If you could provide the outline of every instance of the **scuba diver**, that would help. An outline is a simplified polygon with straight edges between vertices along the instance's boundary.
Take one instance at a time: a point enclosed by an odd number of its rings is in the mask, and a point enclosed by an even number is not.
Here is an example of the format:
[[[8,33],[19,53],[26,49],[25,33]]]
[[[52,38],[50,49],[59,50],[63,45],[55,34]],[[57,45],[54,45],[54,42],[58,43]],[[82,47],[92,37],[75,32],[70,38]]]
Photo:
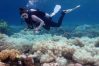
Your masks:
[[[63,10],[62,9],[61,15],[58,20],[58,22],[54,22],[52,19],[52,18],[61,8],[61,6],[60,5],[56,5],[52,13],[50,14],[43,12],[37,9],[31,9],[19,8],[19,10],[22,20],[23,18],[26,23],[29,29],[34,29],[34,30],[37,34],[41,28],[42,27],[47,30],[49,31],[50,29],[50,27],[60,27],[62,23],[63,17],[64,19],[65,14],[69,13],[80,7],[80,5],[77,6],[71,9]]]

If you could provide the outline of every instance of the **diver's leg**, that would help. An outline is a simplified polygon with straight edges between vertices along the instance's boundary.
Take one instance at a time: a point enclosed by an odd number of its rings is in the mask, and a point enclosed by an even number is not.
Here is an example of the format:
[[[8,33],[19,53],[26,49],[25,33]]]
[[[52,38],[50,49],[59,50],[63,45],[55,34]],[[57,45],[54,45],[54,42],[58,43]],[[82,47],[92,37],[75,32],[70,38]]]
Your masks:
[[[80,5],[77,6],[71,9],[63,10],[60,17],[58,21],[58,23],[54,22],[51,22],[51,27],[60,27],[60,26],[62,23],[63,17],[64,19],[65,14],[69,13],[80,7]]]
[[[61,16],[59,18],[58,23],[54,22],[51,22],[51,27],[60,27],[60,26],[62,23],[62,21],[65,15],[65,14],[62,10]]]
[[[57,24],[57,27],[60,27],[62,23],[63,17],[64,19],[65,14],[66,13],[62,12]]]

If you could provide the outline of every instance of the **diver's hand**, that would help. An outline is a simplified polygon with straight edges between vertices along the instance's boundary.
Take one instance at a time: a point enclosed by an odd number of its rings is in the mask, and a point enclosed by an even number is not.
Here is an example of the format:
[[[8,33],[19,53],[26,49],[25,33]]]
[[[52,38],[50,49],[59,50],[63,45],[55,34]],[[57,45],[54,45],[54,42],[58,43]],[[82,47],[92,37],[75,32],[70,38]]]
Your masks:
[[[38,31],[34,31],[36,34],[40,32]]]
[[[34,31],[35,33],[39,33],[40,28],[39,30],[39,28],[35,28]]]
[[[34,31],[39,31],[41,29],[37,27],[37,28],[34,29]]]

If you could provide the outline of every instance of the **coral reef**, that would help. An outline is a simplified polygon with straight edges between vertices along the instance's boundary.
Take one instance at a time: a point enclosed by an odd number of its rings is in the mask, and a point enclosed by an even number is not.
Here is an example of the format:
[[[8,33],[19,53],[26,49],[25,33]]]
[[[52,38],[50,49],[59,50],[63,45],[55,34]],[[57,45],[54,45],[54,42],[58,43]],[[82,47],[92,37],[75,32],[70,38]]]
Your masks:
[[[81,37],[84,36],[91,37],[95,37],[99,36],[99,30],[98,30],[99,28],[99,24],[91,25],[83,24],[85,25],[80,25],[76,27],[75,28],[73,31],[72,37],[73,36]]]
[[[65,37],[55,35],[47,34],[40,35],[36,34],[33,34],[32,31],[22,31],[19,33],[15,33],[15,34],[11,36],[7,36],[2,34],[0,34],[1,37],[0,42],[0,48],[1,50],[0,55],[0,59],[2,62],[8,58],[13,61],[16,57],[17,55],[17,58],[21,60],[23,63],[21,64],[25,63],[26,66],[53,66],[53,65],[55,66],[55,64],[59,66],[74,66],[72,65],[79,66],[85,66],[90,65],[90,66],[94,65],[98,66],[99,64],[99,49],[97,45],[98,45],[99,41],[99,37],[92,38],[86,37],[82,37],[78,38],[78,37],[69,38],[69,39]],[[11,46],[16,49],[18,49],[18,52],[17,50],[7,49]],[[23,53],[21,56],[19,52]],[[7,48],[2,48],[5,47]]]

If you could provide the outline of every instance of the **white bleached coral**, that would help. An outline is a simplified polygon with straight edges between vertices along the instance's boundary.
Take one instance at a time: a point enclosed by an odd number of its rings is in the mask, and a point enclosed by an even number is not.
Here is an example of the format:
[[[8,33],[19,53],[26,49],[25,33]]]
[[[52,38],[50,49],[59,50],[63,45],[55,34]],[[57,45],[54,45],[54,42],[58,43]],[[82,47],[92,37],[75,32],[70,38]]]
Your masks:
[[[93,61],[94,59],[95,64],[93,65],[99,66],[99,55],[95,55]]]
[[[53,63],[45,63],[41,66],[60,66],[56,63],[55,63],[51,62]]]
[[[75,51],[73,55],[73,59],[78,62],[82,64],[93,63],[94,61],[93,62],[93,58],[91,54],[92,53],[90,53],[83,49],[79,49]]]
[[[41,55],[40,63],[48,63],[53,61],[55,59],[53,57],[46,53],[46,54]]]
[[[63,57],[57,57],[56,62],[57,62],[59,66],[66,66],[67,62],[67,60]]]

